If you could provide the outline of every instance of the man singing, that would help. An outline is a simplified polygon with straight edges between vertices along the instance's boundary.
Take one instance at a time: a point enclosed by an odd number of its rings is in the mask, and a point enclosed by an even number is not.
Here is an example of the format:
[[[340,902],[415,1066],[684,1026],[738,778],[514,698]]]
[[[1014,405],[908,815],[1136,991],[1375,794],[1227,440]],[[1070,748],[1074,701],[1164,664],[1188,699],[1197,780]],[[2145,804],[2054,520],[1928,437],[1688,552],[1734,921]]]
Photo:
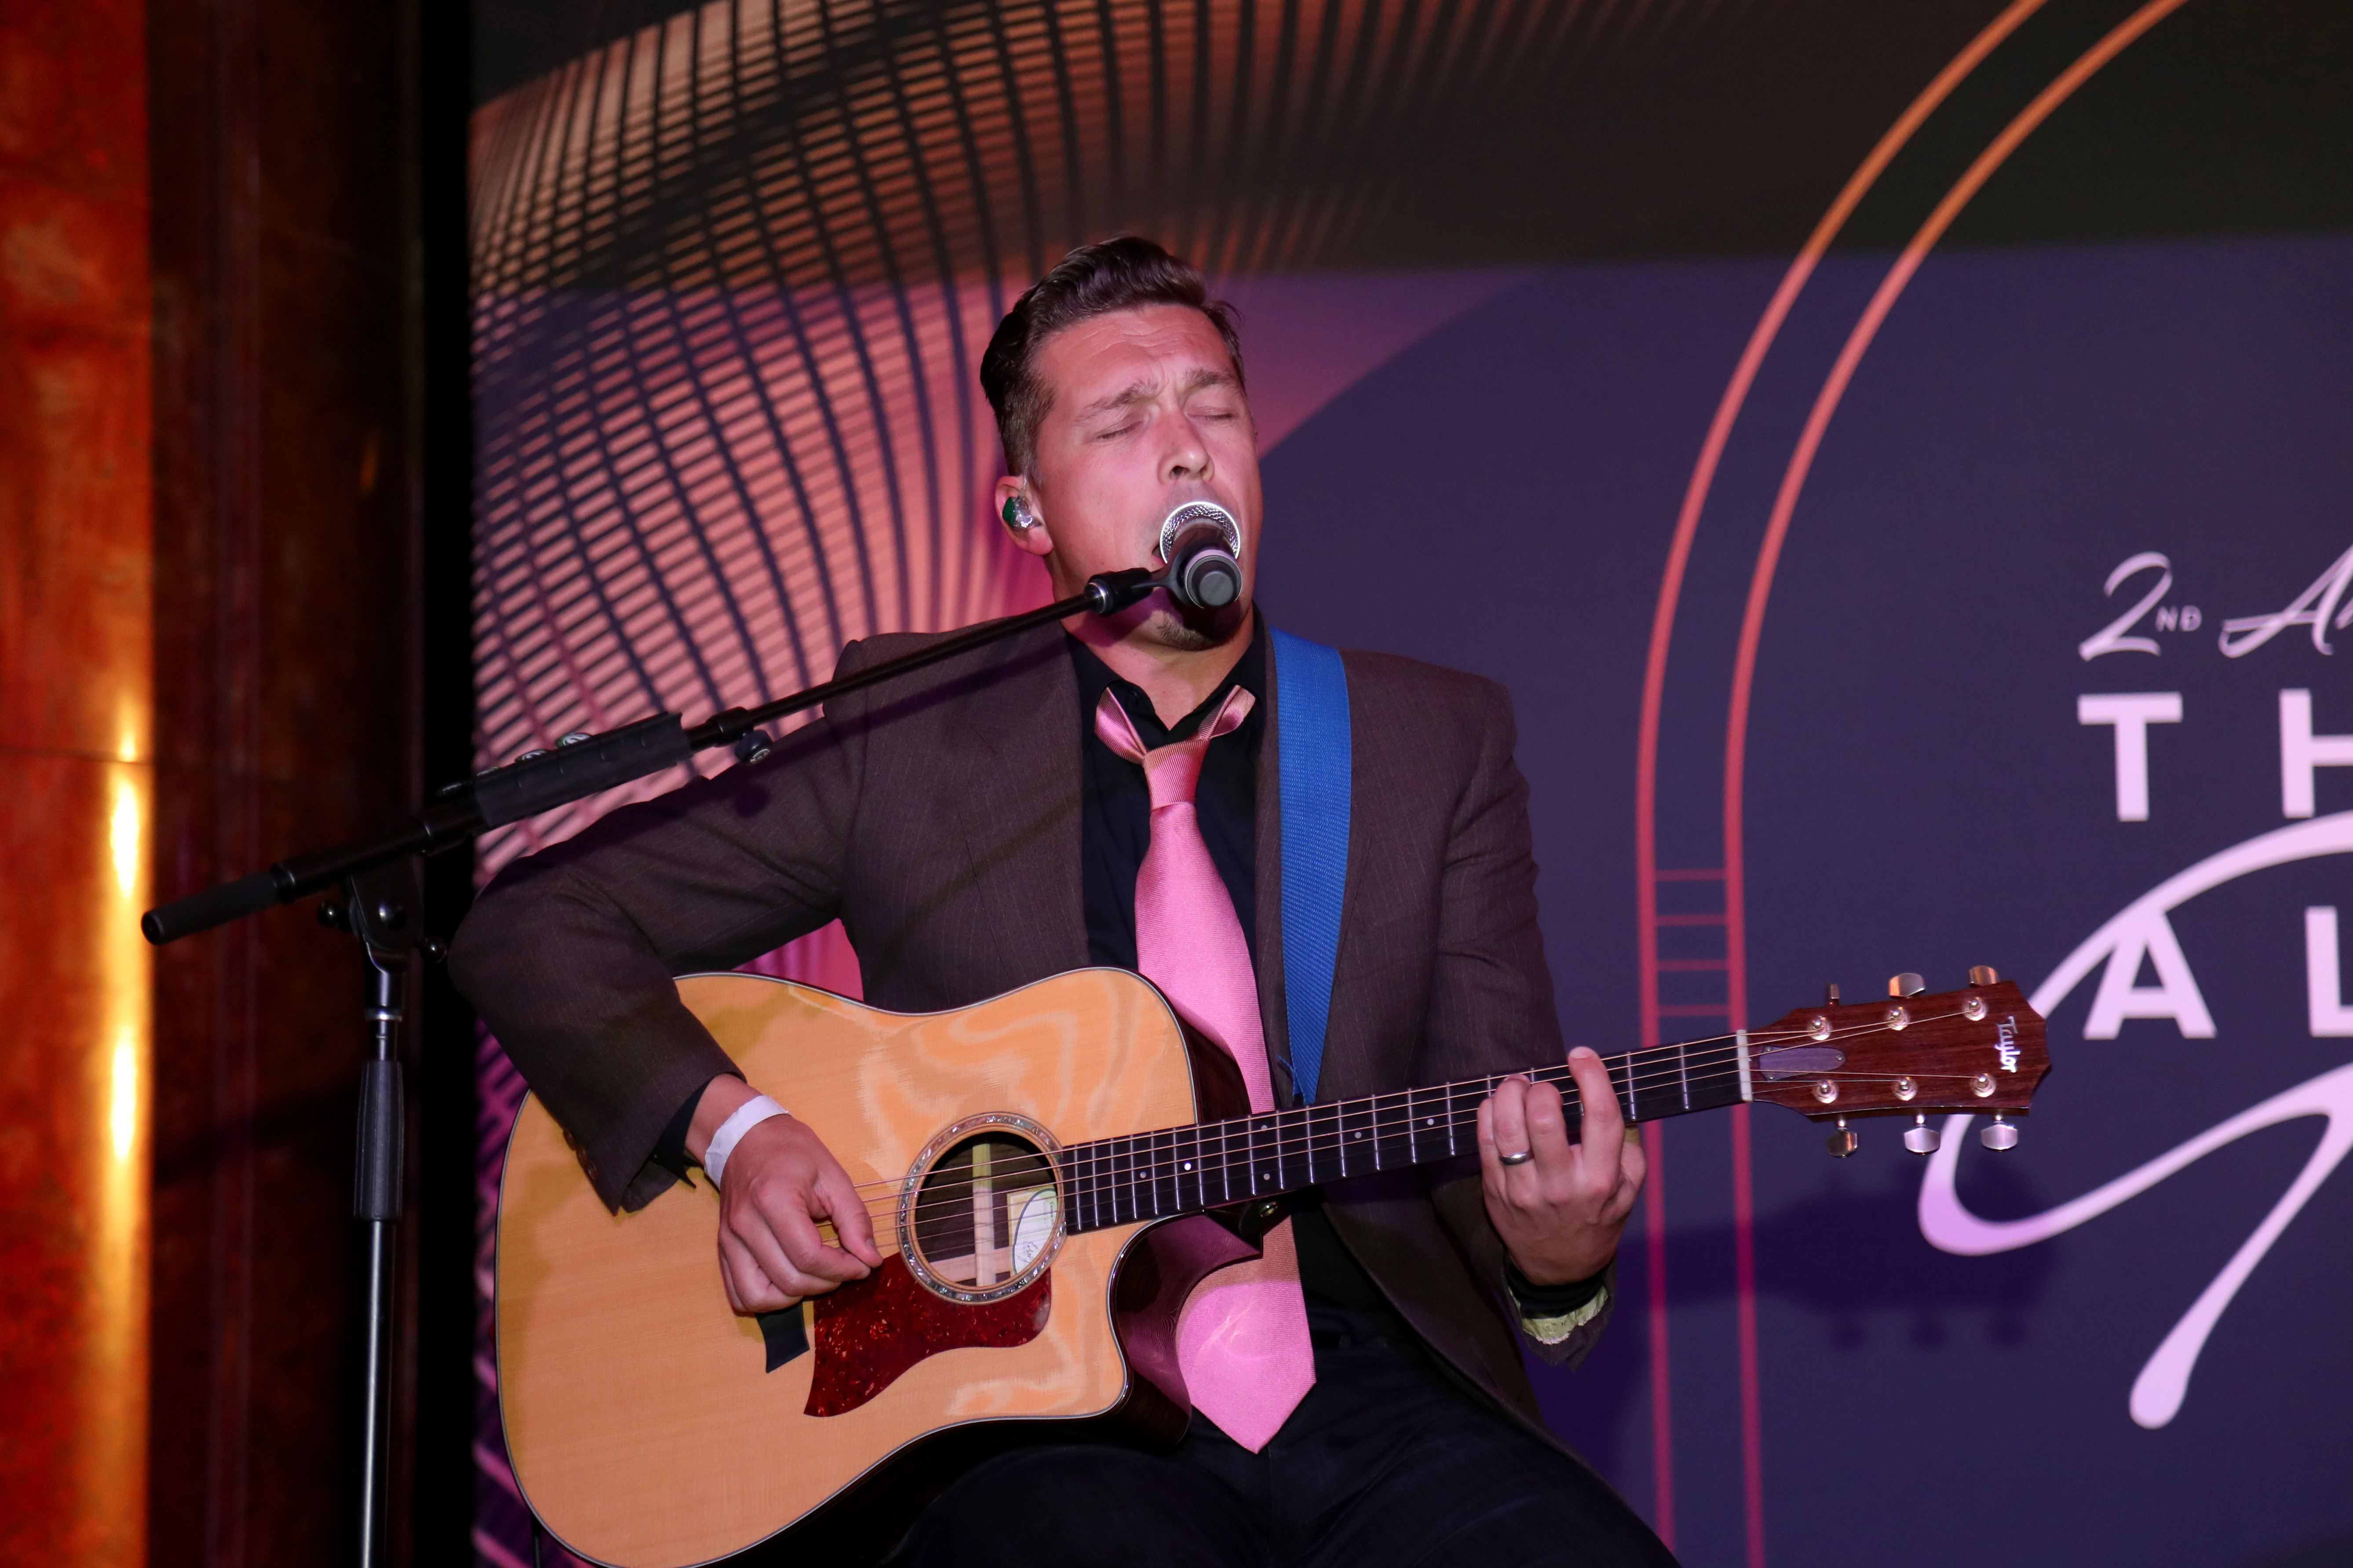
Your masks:
[[[607,817],[575,840],[513,866],[487,890],[454,944],[455,973],[615,1207],[642,1206],[695,1162],[720,1183],[719,1274],[738,1312],[766,1312],[861,1278],[882,1262],[861,1200],[814,1128],[766,1100],[679,1002],[672,975],[734,966],[839,917],[859,952],[869,1002],[902,1012],[959,1007],[1087,963],[1138,970],[1239,1064],[1255,1110],[1299,1103],[1281,1001],[1280,660],[1248,591],[1222,611],[1184,610],[1158,593],[1124,615],[1039,628],[839,700],[761,762]],[[1520,1352],[1570,1365],[1589,1352],[1612,1306],[1610,1264],[1644,1172],[1599,1059],[1582,1048],[1568,1058],[1587,1113],[1572,1143],[1553,1087],[1507,1079],[1480,1111],[1478,1170],[1446,1165],[1311,1191],[1262,1241],[1262,1257],[1212,1273],[1187,1302],[1178,1342],[1194,1417],[1173,1453],[1068,1443],[1016,1447],[965,1472],[916,1518],[892,1560],[923,1565],[1236,1564],[1671,1564],[1642,1521],[1544,1428]],[[1536,918],[1530,833],[1507,694],[1491,681],[1388,656],[1350,652],[1344,658],[1353,748],[1351,848],[1318,1100],[1514,1071],[1561,1055]],[[1160,521],[1181,502],[1212,500],[1238,522],[1246,584],[1263,520],[1255,437],[1235,325],[1193,269],[1149,241],[1125,237],[1072,251],[1007,314],[981,367],[1005,450],[999,515],[1064,597],[1101,573],[1156,564]],[[845,649],[844,673],[923,644],[893,635]]]

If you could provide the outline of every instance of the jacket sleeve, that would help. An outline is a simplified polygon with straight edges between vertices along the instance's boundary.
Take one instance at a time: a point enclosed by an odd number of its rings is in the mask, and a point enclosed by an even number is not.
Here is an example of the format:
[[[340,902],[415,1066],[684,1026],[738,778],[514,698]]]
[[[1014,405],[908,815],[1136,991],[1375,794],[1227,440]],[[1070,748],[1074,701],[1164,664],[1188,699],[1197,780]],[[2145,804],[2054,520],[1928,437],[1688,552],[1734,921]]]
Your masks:
[[[649,1159],[666,1125],[689,1095],[734,1065],[677,996],[674,975],[731,968],[826,923],[839,914],[866,743],[856,697],[785,737],[766,759],[607,815],[574,838],[508,867],[483,893],[457,934],[449,955],[453,978],[572,1141],[599,1196],[612,1209],[641,1207],[674,1179]],[[840,660],[844,672],[862,662],[853,643]]]
[[[1427,1058],[1453,1078],[1520,1070],[1532,1062],[1562,1059],[1564,1049],[1538,922],[1528,787],[1514,759],[1516,733],[1509,694],[1494,682],[1480,680],[1473,758],[1451,821],[1441,876],[1436,962],[1425,1026]],[[1488,1218],[1475,1164],[1468,1174],[1445,1180],[1431,1194],[1439,1214],[1482,1284],[1509,1307],[1526,1349],[1545,1362],[1570,1366],[1584,1359],[1607,1326],[1615,1297],[1614,1265],[1588,1316],[1561,1336],[1552,1324],[1534,1324],[1518,1307],[1507,1282],[1504,1247]]]

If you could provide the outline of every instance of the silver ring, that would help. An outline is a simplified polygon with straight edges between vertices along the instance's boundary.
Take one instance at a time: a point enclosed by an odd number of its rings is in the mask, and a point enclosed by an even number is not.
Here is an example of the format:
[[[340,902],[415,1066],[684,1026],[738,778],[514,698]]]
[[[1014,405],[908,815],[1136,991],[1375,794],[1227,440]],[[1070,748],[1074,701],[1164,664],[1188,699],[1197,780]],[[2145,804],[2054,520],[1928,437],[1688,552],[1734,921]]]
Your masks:
[[[1534,1158],[1533,1149],[1507,1154],[1498,1154],[1499,1163],[1507,1166],[1514,1166],[1527,1163]]]

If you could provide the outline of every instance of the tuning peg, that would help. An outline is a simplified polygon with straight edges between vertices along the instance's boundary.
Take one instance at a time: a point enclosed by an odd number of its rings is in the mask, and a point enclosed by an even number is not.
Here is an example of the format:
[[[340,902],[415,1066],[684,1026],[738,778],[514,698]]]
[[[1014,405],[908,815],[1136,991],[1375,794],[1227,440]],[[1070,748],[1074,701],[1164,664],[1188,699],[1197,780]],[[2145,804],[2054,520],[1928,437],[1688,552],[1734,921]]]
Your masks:
[[[1903,1142],[1907,1150],[1916,1154],[1925,1156],[1936,1152],[1941,1143],[1937,1131],[1927,1125],[1925,1113],[1915,1113],[1915,1126],[1904,1131]]]
[[[1845,1158],[1853,1154],[1859,1146],[1859,1140],[1855,1132],[1849,1129],[1845,1118],[1838,1118],[1834,1131],[1829,1136],[1827,1142],[1828,1152],[1834,1157]]]
[[[1890,996],[1901,999],[1923,994],[1926,989],[1926,982],[1918,973],[1905,972],[1890,977],[1888,984]]]
[[[1998,1152],[2005,1152],[2015,1148],[2019,1141],[2019,1132],[2016,1126],[2008,1122],[2002,1113],[1997,1112],[1992,1115],[1992,1121],[1979,1131],[1979,1142],[1987,1149]]]
[[[1974,987],[1989,987],[1999,982],[1999,973],[1990,965],[1975,965],[1968,970],[1968,984]]]
[[[1825,984],[1824,990],[1824,1005],[1829,1006],[1840,1005],[1841,1002],[1841,987],[1837,982]]]

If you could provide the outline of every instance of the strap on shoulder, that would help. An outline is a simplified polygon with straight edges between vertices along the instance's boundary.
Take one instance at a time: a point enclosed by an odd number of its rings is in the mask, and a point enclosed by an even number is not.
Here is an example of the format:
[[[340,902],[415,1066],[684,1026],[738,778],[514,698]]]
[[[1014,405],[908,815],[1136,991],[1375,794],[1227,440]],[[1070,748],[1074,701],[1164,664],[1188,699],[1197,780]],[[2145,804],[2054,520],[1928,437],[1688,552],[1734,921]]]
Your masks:
[[[1276,629],[1271,632],[1276,664],[1282,861],[1282,923],[1289,1050],[1293,1081],[1302,1100],[1314,1100],[1325,1042],[1345,893],[1352,803],[1352,749],[1348,690],[1344,663],[1338,650]]]

